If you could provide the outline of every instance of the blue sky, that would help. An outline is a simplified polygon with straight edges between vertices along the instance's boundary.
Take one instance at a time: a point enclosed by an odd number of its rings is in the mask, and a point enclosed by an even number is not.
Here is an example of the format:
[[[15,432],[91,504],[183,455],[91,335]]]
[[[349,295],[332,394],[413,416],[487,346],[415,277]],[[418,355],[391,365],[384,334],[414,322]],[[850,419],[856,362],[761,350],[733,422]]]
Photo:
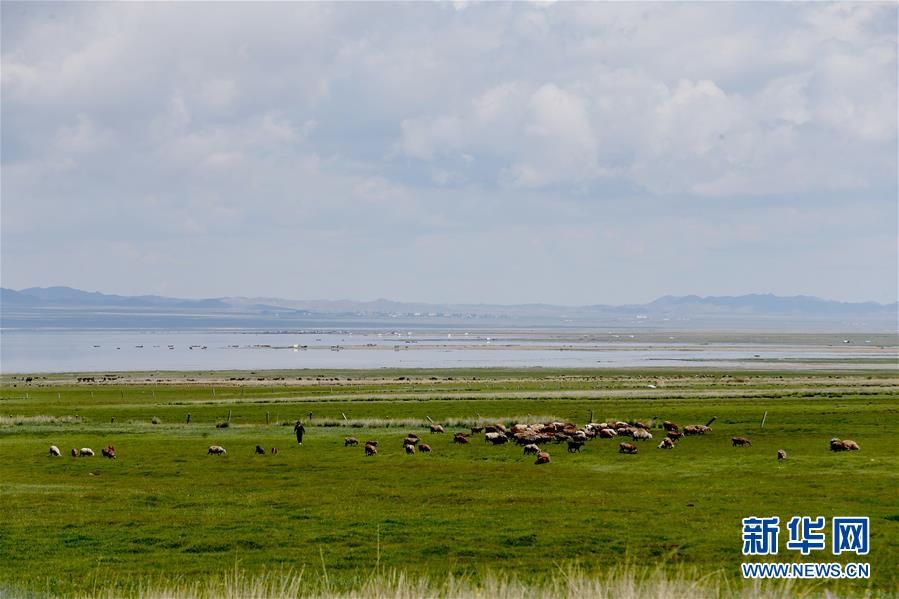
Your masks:
[[[897,6],[893,3],[615,3],[272,3],[2,3],[2,149],[0,275],[4,287],[67,285],[113,293],[200,297],[234,295],[453,302],[582,304],[644,302],[665,294],[807,294],[848,301],[897,300]]]

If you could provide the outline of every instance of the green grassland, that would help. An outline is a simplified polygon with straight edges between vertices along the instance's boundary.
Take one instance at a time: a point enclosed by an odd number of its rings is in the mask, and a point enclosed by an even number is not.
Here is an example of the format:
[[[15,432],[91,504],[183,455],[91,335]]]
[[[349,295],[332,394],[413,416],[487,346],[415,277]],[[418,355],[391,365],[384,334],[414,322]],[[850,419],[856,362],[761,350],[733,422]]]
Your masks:
[[[201,578],[238,565],[249,574],[286,569],[326,572],[331,589],[348,589],[374,569],[396,569],[414,576],[479,576],[498,571],[538,583],[571,566],[601,572],[623,563],[657,564],[739,579],[741,517],[756,516],[870,516],[872,549],[869,556],[832,556],[829,550],[805,557],[785,549],[785,526],[778,561],[868,561],[872,567],[870,581],[802,582],[796,591],[891,595],[899,591],[899,444],[899,377],[894,370],[871,372],[566,371],[497,369],[457,371],[134,373],[77,385],[77,374],[42,376],[26,383],[21,375],[0,378],[0,589],[34,590],[51,594],[91,594],[97,589],[128,589],[134,580],[157,577]],[[515,445],[493,447],[476,438],[467,446],[452,444],[452,436],[427,433],[427,418],[448,425],[448,434],[475,422],[559,419],[584,425],[592,413],[595,420],[660,418],[690,425],[717,417],[711,435],[683,439],[674,450],[664,451],[645,441],[637,455],[617,454],[617,440],[593,440],[577,455],[549,443],[552,463],[539,467]],[[400,440],[414,431],[435,449],[431,455],[404,455]],[[367,459],[362,449],[342,446],[346,435],[380,441],[379,455]],[[860,452],[830,453],[827,441],[834,436],[858,441]],[[298,447],[289,425],[301,417],[307,424],[307,439]],[[93,447],[98,457],[74,459],[66,455],[72,447]],[[98,456],[106,444],[114,444],[120,457],[113,462]],[[753,447],[732,448],[731,435],[749,436]],[[276,455],[254,456],[255,444],[280,449]],[[206,456],[210,444],[226,446],[227,456]],[[61,447],[63,458],[46,457],[51,443]],[[787,450],[789,460],[775,460],[779,448]]]

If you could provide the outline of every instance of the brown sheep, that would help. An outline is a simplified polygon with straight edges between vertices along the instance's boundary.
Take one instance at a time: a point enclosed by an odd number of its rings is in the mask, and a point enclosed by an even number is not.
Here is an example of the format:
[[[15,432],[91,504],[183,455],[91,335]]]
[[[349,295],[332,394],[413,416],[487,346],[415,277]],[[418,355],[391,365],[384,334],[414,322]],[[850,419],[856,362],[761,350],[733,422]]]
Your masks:
[[[747,438],[739,436],[732,437],[732,447],[745,446],[750,446],[752,445],[751,441]]]
[[[619,444],[619,453],[625,453],[634,454],[638,453],[638,449],[636,445],[629,443],[623,442]]]
[[[456,434],[453,439],[454,444],[455,443],[462,444],[468,444],[470,443],[470,439],[466,436],[462,434]]]
[[[420,439],[416,438],[408,437],[403,440],[403,444],[404,446],[408,445],[412,445],[414,446],[418,444]]]
[[[550,462],[550,454],[546,452],[540,452],[537,457],[535,464],[545,464]]]
[[[420,444],[418,447],[420,452],[425,453],[429,453],[432,451],[430,446],[426,444]]]
[[[345,447],[352,446],[354,447],[358,446],[359,442],[357,438],[351,437],[346,437],[344,440],[344,445]]]
[[[683,431],[685,435],[691,436],[692,435],[703,435],[706,433],[711,431],[710,427],[703,425],[686,425]]]
[[[859,446],[855,441],[847,440],[840,440],[836,438],[832,438],[830,442],[830,447],[831,451],[846,451],[859,450]]]
[[[112,459],[116,459],[116,452],[114,446],[110,445],[101,450],[102,455],[107,458]]]
[[[674,442],[670,438],[664,437],[658,447],[658,448],[663,449],[673,449],[675,446]]]
[[[668,421],[664,421],[663,423],[663,427],[666,431],[671,432],[675,432],[679,431],[679,426],[675,423]]]
[[[525,455],[532,454],[538,454],[540,451],[539,447],[535,444],[529,444],[524,446],[524,453]]]
[[[779,460],[783,460],[787,459],[787,455],[785,451],[786,450],[780,449],[777,452],[777,459]]]
[[[378,441],[374,440],[367,440],[366,442],[365,440],[365,445],[370,445],[374,447],[377,447],[378,445]]]
[[[443,427],[441,425],[437,424],[431,424],[430,427],[430,431],[433,433],[444,433],[445,431]]]
[[[676,441],[683,437],[685,435],[681,432],[675,431],[670,431],[666,433],[666,437],[672,440],[672,441]]]
[[[77,449],[75,448],[73,448],[70,453],[72,457],[78,457],[79,454]]]
[[[617,432],[613,429],[609,428],[600,429],[599,434],[600,438],[612,438],[617,436]]]
[[[404,447],[406,454],[410,455],[414,455],[416,453],[415,446],[416,445],[410,444],[405,444]]]
[[[411,439],[420,440],[420,438],[417,434],[413,433],[408,433],[406,437],[406,438]]]
[[[373,456],[377,454],[377,448],[373,445],[366,444],[364,450],[365,448],[365,452],[366,456]]]
[[[271,450],[271,454],[274,455],[278,453],[278,449],[276,447],[272,447]]]

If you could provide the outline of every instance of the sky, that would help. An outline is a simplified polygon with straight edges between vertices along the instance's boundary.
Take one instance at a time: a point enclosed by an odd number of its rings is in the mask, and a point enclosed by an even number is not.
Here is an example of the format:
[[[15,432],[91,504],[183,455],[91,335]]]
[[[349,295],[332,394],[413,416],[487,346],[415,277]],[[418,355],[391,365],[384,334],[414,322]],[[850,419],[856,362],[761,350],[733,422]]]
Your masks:
[[[594,304],[642,303],[664,295],[805,294],[846,301],[894,302],[897,295],[897,4],[771,3],[20,3],[2,2],[0,237],[0,283],[7,288],[64,285],[110,293],[187,297],[250,296],[439,302]]]

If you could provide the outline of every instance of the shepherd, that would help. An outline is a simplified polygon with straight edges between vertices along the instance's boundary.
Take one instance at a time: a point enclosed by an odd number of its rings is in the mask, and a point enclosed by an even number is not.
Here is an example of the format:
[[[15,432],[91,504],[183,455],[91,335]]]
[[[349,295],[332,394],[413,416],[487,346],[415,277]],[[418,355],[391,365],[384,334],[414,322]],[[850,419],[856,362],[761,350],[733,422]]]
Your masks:
[[[298,420],[295,425],[294,430],[298,444],[302,445],[303,436],[305,432],[305,429],[301,421]]]

